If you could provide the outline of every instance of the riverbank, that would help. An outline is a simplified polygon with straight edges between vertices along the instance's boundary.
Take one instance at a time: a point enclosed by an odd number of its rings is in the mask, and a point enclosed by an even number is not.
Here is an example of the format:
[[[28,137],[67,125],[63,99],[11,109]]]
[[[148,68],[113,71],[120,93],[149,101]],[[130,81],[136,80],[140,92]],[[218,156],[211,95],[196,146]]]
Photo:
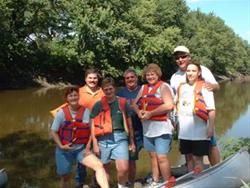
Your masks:
[[[233,81],[246,82],[250,81],[250,75],[245,75],[238,73],[230,76],[219,75],[215,75],[215,77],[218,82]]]
[[[231,76],[218,75],[215,75],[216,80],[220,83],[230,81],[245,82],[249,82],[250,80],[250,75],[243,75],[239,73]],[[40,78],[33,80],[41,87],[50,89],[51,88],[62,88],[70,86],[72,86],[72,84],[68,82],[66,83],[61,82],[55,83],[50,83],[44,78]],[[123,80],[122,78],[120,79],[116,79],[119,80]]]

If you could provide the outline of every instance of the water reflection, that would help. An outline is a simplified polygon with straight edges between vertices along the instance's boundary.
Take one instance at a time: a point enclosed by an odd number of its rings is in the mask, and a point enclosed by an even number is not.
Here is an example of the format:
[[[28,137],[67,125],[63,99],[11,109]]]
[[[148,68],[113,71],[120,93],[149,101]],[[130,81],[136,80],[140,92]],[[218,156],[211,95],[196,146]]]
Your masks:
[[[63,98],[60,91],[56,90],[50,90],[46,93],[42,94],[37,92],[37,90],[33,90],[11,91],[4,91],[0,92],[0,96],[1,108],[0,107],[1,126],[5,131],[0,133],[0,136],[15,132],[19,130],[41,130],[46,131],[50,125],[51,121],[48,111],[55,106],[59,105],[63,100]]]
[[[238,120],[234,122],[231,128],[227,129],[226,133],[223,136],[225,139],[229,137],[231,137],[231,135],[238,138],[241,137],[250,137],[250,105],[248,105],[247,111],[240,116]]]
[[[250,104],[250,83],[248,82],[243,83],[231,82],[226,82],[228,83],[221,84],[221,89],[217,92],[215,93],[216,107],[216,129],[217,135],[221,136],[220,137],[224,135],[227,130],[232,128],[231,127],[235,124],[233,123],[238,120],[242,114],[246,113],[248,109],[248,105]],[[235,136],[233,131],[229,136]],[[249,127],[250,125],[250,124],[245,124]]]
[[[0,168],[4,167],[8,171],[10,182],[9,187],[19,187],[26,188],[36,187],[42,188],[46,187],[51,188],[57,187],[59,179],[55,174],[54,153],[54,143],[49,139],[48,132],[52,119],[49,114],[49,110],[57,106],[63,102],[63,90],[46,90],[28,89],[30,90],[0,91],[0,123],[1,127],[0,138],[0,150],[2,154],[0,157]],[[218,137],[242,137],[240,136],[250,137],[250,83],[235,83],[229,82],[221,85],[221,89],[215,94],[217,112],[216,125],[216,129]],[[148,161],[148,155],[143,152],[139,161],[138,175],[143,177],[150,168]],[[169,157],[173,165],[179,164],[183,160],[178,151],[178,147],[176,142],[174,142]]]

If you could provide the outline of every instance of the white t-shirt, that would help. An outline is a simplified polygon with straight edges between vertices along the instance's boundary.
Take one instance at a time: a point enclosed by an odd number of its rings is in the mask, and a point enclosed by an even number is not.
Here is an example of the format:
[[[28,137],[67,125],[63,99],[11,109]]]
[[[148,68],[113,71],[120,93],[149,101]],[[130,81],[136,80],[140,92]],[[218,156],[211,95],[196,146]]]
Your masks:
[[[180,139],[191,140],[209,140],[209,138],[207,138],[207,132],[208,124],[194,114],[193,110],[194,108],[194,85],[185,84],[181,86],[181,88],[179,92],[179,98],[177,106],[178,110],[177,112],[178,116],[179,124],[179,134],[178,138]],[[202,88],[201,92],[202,92],[206,106],[206,108],[211,110],[216,108],[215,107],[213,92],[206,90],[208,89]]]
[[[165,120],[167,121],[162,121],[146,120],[142,121],[143,128],[143,132],[144,136],[149,137],[155,137],[160,136],[164,134],[172,134],[173,130],[173,127],[170,120],[168,119]],[[156,92],[155,96],[159,98],[161,98],[160,87],[159,87]],[[164,84],[168,85],[166,86],[170,88],[170,86],[166,83]],[[149,87],[149,92],[152,88]],[[141,89],[143,90],[143,85]]]
[[[176,92],[178,87],[179,87],[180,83],[185,83],[186,81],[186,72],[179,69],[176,73],[173,74],[170,80],[170,84],[174,91],[175,92]],[[201,65],[201,71],[202,77],[206,83],[207,82],[208,82],[212,84],[218,84],[216,80],[210,70],[206,67]]]

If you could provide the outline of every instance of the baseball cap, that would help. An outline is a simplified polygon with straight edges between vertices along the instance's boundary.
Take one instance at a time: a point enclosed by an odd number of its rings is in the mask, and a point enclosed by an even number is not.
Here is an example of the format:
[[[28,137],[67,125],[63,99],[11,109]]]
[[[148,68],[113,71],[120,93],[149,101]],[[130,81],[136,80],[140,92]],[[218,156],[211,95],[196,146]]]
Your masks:
[[[184,46],[177,46],[174,50],[174,54],[178,52],[182,52],[185,53],[190,54],[190,52],[188,48]]]

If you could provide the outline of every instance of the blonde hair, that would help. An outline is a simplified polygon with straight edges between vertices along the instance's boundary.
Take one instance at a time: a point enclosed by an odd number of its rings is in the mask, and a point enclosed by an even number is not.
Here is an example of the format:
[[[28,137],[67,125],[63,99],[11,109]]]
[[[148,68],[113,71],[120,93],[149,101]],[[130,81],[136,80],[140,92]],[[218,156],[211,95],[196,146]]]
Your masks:
[[[146,78],[146,73],[150,71],[156,72],[155,73],[159,76],[157,77],[161,78],[162,74],[161,68],[156,64],[155,63],[152,63],[148,64],[148,65],[144,67],[142,74],[143,79],[145,80]]]

